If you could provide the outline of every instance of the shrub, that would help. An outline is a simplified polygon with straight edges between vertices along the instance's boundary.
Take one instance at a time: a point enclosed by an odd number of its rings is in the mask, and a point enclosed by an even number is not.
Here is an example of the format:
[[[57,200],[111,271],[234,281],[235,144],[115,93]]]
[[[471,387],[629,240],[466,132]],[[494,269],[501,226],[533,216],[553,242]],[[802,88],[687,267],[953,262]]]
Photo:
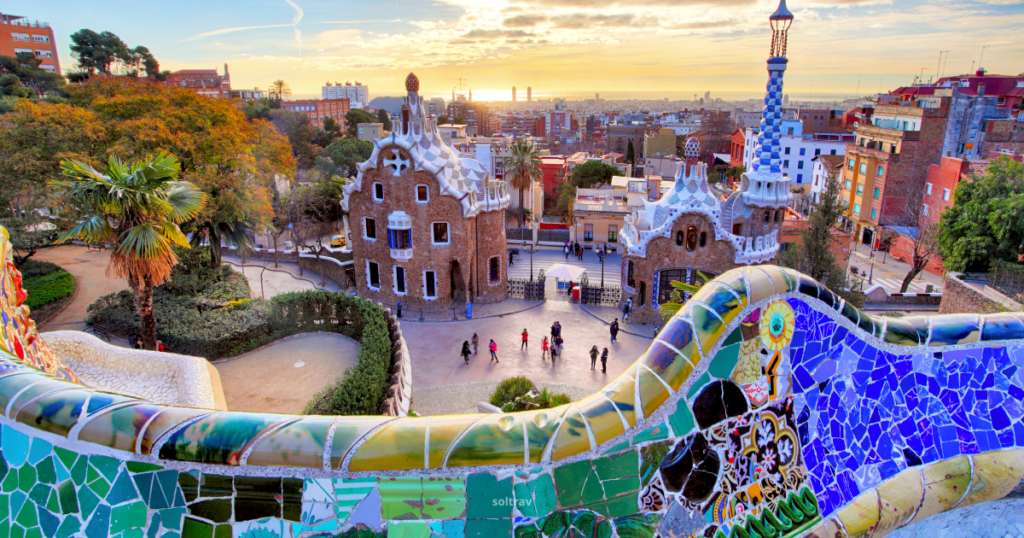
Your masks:
[[[23,281],[23,286],[29,297],[25,302],[31,310],[71,295],[74,291],[75,281],[72,275],[61,269],[41,276],[37,276]]]
[[[32,278],[46,275],[58,271],[62,270],[58,265],[48,262],[29,259],[16,268],[21,272],[23,280],[27,280]]]
[[[492,394],[490,400],[490,404],[500,407],[509,402],[513,402],[517,399],[525,395],[535,387],[534,383],[530,380],[523,376],[508,377],[500,383]]]

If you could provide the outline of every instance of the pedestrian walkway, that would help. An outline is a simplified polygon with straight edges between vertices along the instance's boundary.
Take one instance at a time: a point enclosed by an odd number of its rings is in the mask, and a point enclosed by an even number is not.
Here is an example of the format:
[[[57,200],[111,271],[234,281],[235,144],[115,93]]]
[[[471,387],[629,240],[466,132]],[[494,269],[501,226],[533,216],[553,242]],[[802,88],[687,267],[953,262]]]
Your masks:
[[[864,290],[877,283],[890,293],[898,293],[905,277],[911,270],[910,264],[900,261],[883,252],[875,251],[872,259],[872,252],[868,245],[856,244],[854,250],[851,254],[848,267],[858,267],[858,276],[864,280]],[[933,285],[933,292],[941,292],[942,280],[941,276],[922,271],[915,278],[905,293],[925,293],[927,284]],[[866,276],[859,276],[862,272]]]
[[[232,256],[222,256],[223,262],[229,265],[235,270],[245,275],[250,285],[251,297],[258,297],[269,298],[283,293],[299,291],[320,289],[337,292],[344,291],[339,285],[329,278],[325,278],[322,286],[319,271],[306,269],[301,271],[297,263],[287,262],[280,262],[275,269],[273,260],[247,260],[243,267],[240,258]]]
[[[542,247],[533,254],[533,268],[534,276],[556,264],[567,264],[582,267],[586,270],[589,282],[594,285],[599,285],[601,281],[602,265],[597,254],[593,250],[584,252],[582,262],[570,254],[568,260],[560,247]],[[530,266],[531,255],[526,253],[521,246],[510,244],[508,248],[519,248],[520,254],[514,257],[514,264],[508,267],[508,278],[530,279]],[[606,286],[620,286],[622,257],[620,253],[611,253],[605,258],[604,267],[604,280]]]

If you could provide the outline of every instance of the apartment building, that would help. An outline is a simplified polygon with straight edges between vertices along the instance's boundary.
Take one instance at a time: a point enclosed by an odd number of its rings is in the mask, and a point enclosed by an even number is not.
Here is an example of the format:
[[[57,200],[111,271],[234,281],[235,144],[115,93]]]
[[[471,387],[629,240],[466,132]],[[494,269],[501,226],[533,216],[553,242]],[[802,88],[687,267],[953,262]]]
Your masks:
[[[871,124],[859,124],[855,131],[856,143],[847,145],[842,180],[842,197],[846,204],[845,226],[854,231],[854,237],[863,244],[874,245],[879,226],[914,226],[915,206],[921,203],[928,166],[940,162],[949,113],[950,97],[929,97],[924,99],[906,100],[893,104],[876,105]]]
[[[41,61],[40,68],[51,73],[61,73],[55,38],[52,28],[45,22],[33,21],[23,16],[0,13],[0,55],[15,56],[22,53],[31,54]]]
[[[350,109],[350,103],[349,99],[341,98],[343,99],[318,99],[306,100],[284,101],[281,106],[282,109],[305,113],[316,126],[322,126],[324,120],[329,116],[344,127],[345,115]]]
[[[612,152],[625,154],[631,140],[634,148],[635,155],[638,159],[642,157],[644,144],[644,137],[653,131],[653,127],[649,125],[635,125],[616,123],[608,124],[606,132],[607,149]]]
[[[348,99],[352,108],[363,108],[367,106],[369,101],[368,87],[356,81],[354,85],[348,81],[343,84],[336,82],[335,83],[327,82],[322,88],[322,99],[327,100],[344,99]]]
[[[189,89],[201,95],[216,98],[231,99],[231,86],[228,65],[224,63],[224,74],[220,75],[216,69],[202,69],[182,70],[169,74],[164,83],[165,85]]]
[[[783,173],[790,178],[791,185],[811,184],[813,173],[813,158],[819,155],[844,155],[847,145],[855,141],[854,134],[805,132],[806,125],[799,119],[782,119],[781,154]],[[743,163],[749,171],[756,156],[754,149],[760,129],[746,129],[744,133],[743,154]],[[737,144],[732,142],[734,149]]]

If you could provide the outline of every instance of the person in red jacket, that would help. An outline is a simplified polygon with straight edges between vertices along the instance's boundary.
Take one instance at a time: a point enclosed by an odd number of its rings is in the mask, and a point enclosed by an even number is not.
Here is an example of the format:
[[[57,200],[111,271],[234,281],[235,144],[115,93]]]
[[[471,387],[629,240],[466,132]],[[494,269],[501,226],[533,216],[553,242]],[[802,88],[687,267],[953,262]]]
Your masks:
[[[496,342],[492,339],[491,338],[489,345],[489,349],[491,357],[491,360],[493,360],[500,363],[496,355],[496,351],[497,347]]]
[[[521,334],[522,337],[521,350],[526,349],[528,350],[528,332],[526,328],[525,327],[523,331]]]

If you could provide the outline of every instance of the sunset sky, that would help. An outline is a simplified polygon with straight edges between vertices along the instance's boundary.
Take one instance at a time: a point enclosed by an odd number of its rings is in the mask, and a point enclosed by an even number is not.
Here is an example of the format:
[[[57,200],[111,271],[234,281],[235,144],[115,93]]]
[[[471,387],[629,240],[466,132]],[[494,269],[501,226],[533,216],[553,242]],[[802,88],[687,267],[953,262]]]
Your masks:
[[[449,95],[459,76],[467,79],[476,100],[509,98],[513,84],[524,101],[526,86],[532,86],[535,96],[600,92],[611,98],[644,91],[676,98],[709,91],[723,97],[749,97],[763,91],[769,38],[767,19],[778,0],[405,0],[382,2],[342,0],[178,0],[174,2],[151,0],[8,0],[1,9],[53,25],[64,69],[74,64],[68,47],[70,34],[82,28],[113,31],[131,46],[146,45],[166,69],[230,67],[233,88],[267,87],[273,79],[286,79],[296,96],[317,95],[324,81],[359,81],[370,86],[371,97],[402,94],[405,74],[416,71],[424,94]],[[990,73],[1017,74],[1024,70],[1024,3],[1017,0],[793,0],[788,3],[796,18],[791,31],[786,90],[793,97],[854,94],[859,80],[862,95],[911,83],[923,67],[925,78],[936,75],[940,50],[950,50],[944,69],[947,75],[967,72],[984,51],[984,65]]]

